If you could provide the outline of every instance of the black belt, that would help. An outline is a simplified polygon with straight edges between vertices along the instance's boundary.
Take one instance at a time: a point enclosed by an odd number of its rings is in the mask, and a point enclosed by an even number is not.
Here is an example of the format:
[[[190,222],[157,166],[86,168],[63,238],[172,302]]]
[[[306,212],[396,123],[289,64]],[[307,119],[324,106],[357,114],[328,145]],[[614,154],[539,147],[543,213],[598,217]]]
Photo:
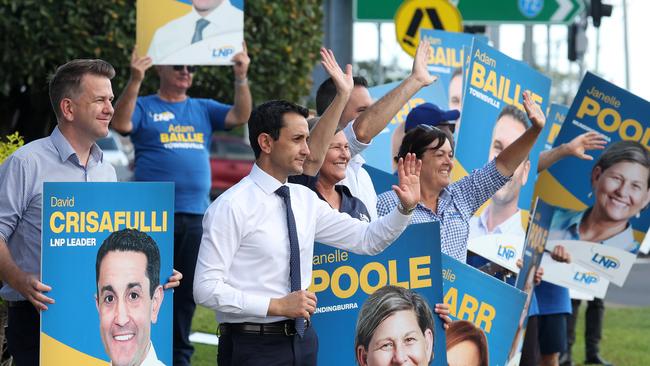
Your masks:
[[[223,323],[219,325],[219,335],[243,334],[262,335],[275,335],[292,336],[296,334],[295,325],[294,320],[287,320],[283,321],[270,323]],[[310,323],[307,319],[305,326],[306,330],[310,325]]]
[[[21,300],[23,301],[5,301],[7,304],[9,308],[16,308],[33,307],[33,306],[30,301],[25,300]]]

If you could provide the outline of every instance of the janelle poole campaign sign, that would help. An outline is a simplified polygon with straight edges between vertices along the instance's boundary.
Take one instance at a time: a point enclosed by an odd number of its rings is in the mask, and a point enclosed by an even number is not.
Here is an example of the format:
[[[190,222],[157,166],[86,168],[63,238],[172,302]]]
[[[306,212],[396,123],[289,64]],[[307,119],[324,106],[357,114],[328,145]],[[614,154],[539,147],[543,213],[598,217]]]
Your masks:
[[[429,41],[432,49],[432,53],[427,62],[429,71],[439,77],[439,82],[445,87],[448,103],[438,104],[441,108],[446,109],[459,108],[454,103],[460,103],[460,100],[452,102],[452,98],[460,98],[462,93],[463,80],[462,75],[465,57],[465,52],[464,48],[470,48],[475,38],[487,44],[488,38],[484,36],[455,32],[449,32],[431,29],[420,29],[420,39]]]
[[[569,107],[561,104],[555,103],[551,103],[549,110],[547,114],[547,124],[550,124],[550,129],[548,135],[546,139],[545,150],[550,150],[553,146],[554,142],[558,135],[562,125],[564,122],[569,109]]]
[[[517,332],[508,356],[508,360],[507,365],[518,365],[520,360],[522,347],[527,324],[527,316],[529,307],[531,303],[534,289],[534,277],[537,270],[540,266],[544,253],[554,212],[554,207],[546,203],[540,199],[537,199],[534,206],[531,222],[528,229],[524,246],[523,263],[516,280],[515,287],[526,293],[526,301],[524,307],[524,311],[517,313],[519,320]]]
[[[172,340],[171,327],[173,300],[172,290],[151,289],[151,277],[157,275],[162,286],[172,273],[173,253],[173,233],[174,183],[44,183],[42,233],[42,281],[53,289],[47,294],[56,301],[41,313],[41,365],[108,365],[113,357],[123,363],[134,363],[146,356],[168,365],[172,365]],[[98,258],[98,251],[112,232],[118,232],[110,243],[129,246],[129,251],[110,250],[102,258]],[[159,273],[155,273],[155,249],[157,245],[160,259]],[[119,236],[125,229],[135,229],[127,237]],[[101,259],[98,273],[96,273],[96,261]]]
[[[443,85],[439,80],[422,89],[411,98],[398,112],[391,120],[383,131],[373,139],[372,143],[362,154],[367,164],[388,173],[393,173],[393,158],[396,153],[392,148],[392,140],[397,128],[403,128],[404,123],[409,112],[417,106],[426,102],[433,103],[442,106],[447,105],[446,92],[447,85]],[[368,89],[373,100],[377,100],[399,85],[399,81],[376,86]]]
[[[150,56],[154,64],[175,65],[230,65],[233,55],[242,50],[244,37],[244,0],[230,0],[205,2],[207,6],[195,7],[192,0],[137,0],[137,16],[136,43],[138,47],[137,53],[141,56]]]
[[[410,225],[401,236],[383,252],[375,256],[358,255],[317,243],[314,248],[312,284],[309,289],[315,293],[318,299],[317,309],[311,320],[319,335],[318,363],[324,365],[355,365],[355,327],[359,311],[367,297],[385,285],[394,285],[410,289],[422,295],[433,309],[436,303],[442,303],[442,286],[440,256],[440,236],[438,223]],[[445,334],[440,318],[434,315],[435,326],[434,333],[434,359],[432,365],[447,365],[446,356]]]
[[[463,178],[471,171],[482,167],[497,156],[500,151],[522,134],[531,123],[526,117],[523,122],[516,117],[518,111],[523,111],[523,92],[529,90],[533,101],[541,105],[542,110],[546,110],[549,100],[551,80],[522,62],[510,58],[482,42],[475,40],[471,51],[466,84],[463,99],[463,109],[456,150],[456,163],[453,176],[454,180]],[[511,195],[518,194],[517,206],[522,212],[522,221],[526,222],[531,204],[539,154],[544,149],[545,128],[529,155],[529,160],[504,188]],[[490,241],[485,245],[474,245],[471,250],[478,254],[489,258],[499,248],[489,243],[500,245],[504,241]],[[511,245],[518,254],[512,257],[506,266],[510,268],[521,254],[521,239]],[[477,211],[478,216],[485,206]]]
[[[563,215],[568,232],[577,223],[583,228],[585,224],[607,227],[612,235],[591,240],[585,237],[567,235],[560,239],[570,239],[594,241],[628,252],[637,253],[641,242],[643,251],[650,247],[646,237],[650,222],[650,212],[644,209],[648,200],[647,180],[648,168],[635,162],[650,146],[650,103],[588,72],[582,82],[553,146],[559,146],[586,132],[595,131],[605,136],[608,142],[604,150],[594,150],[587,152],[594,160],[582,160],[572,157],[560,160],[540,175],[538,181],[540,198],[567,211]],[[605,260],[600,267],[589,258],[571,258],[585,266],[596,265],[594,269],[606,269]],[[617,221],[619,229],[609,226],[606,221]],[[602,221],[597,218],[608,216],[616,219]]]
[[[495,366],[504,366],[521,318],[515,315],[522,312],[527,296],[521,291],[470,266],[460,262],[442,253],[442,265],[444,296],[444,302],[450,306],[450,317],[454,320],[465,320],[471,322],[485,334],[488,344],[489,364]],[[456,364],[450,357],[449,364]]]

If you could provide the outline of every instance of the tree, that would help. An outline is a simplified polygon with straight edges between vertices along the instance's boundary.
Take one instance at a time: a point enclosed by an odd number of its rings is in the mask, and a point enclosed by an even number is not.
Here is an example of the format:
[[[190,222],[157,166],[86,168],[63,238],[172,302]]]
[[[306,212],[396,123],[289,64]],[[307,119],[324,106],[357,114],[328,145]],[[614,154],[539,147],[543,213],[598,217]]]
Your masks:
[[[47,92],[47,78],[59,65],[76,58],[102,58],[115,66],[117,75],[113,82],[114,93],[118,96],[128,79],[128,62],[135,39],[135,0],[0,0],[0,36],[4,50],[0,60],[0,107],[0,135],[17,130],[28,141],[47,135],[56,123]],[[322,0],[247,0],[245,7],[245,36],[252,61],[249,76],[254,100],[259,101],[278,98],[299,101],[308,94],[311,86],[311,72],[317,61],[318,50],[322,42]],[[202,67],[195,77],[190,95],[215,98],[226,103],[232,102],[233,94],[231,69],[226,67]],[[158,86],[154,71],[149,71],[141,93],[154,92]]]

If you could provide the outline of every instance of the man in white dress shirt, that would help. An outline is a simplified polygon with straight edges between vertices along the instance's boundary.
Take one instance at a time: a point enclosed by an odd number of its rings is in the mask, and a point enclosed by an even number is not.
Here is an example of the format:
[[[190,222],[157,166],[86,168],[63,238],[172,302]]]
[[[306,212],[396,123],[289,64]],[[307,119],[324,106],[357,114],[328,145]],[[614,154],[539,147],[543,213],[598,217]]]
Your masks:
[[[232,5],[229,0],[192,0],[192,9],[188,14],[173,20],[156,30],[147,53],[153,60],[153,64],[179,64],[184,65],[219,64],[229,64],[233,55],[242,50],[244,17],[243,11]]]
[[[307,122],[308,110],[290,102],[270,101],[254,109],[248,124],[251,145],[256,155],[256,163],[249,175],[222,195],[208,208],[203,221],[203,235],[195,273],[194,296],[197,303],[214,310],[220,326],[218,365],[267,365],[270,359],[276,364],[311,365],[316,363],[318,344],[316,333],[308,320],[316,309],[316,295],[306,290],[311,283],[313,246],[316,241],[360,254],[378,254],[400,235],[407,225],[412,211],[419,200],[419,174],[421,163],[412,155],[399,164],[400,185],[393,188],[402,202],[393,212],[371,223],[354,219],[333,209],[306,186],[286,183],[288,175],[302,174],[304,162],[309,153],[307,142],[309,131]]]

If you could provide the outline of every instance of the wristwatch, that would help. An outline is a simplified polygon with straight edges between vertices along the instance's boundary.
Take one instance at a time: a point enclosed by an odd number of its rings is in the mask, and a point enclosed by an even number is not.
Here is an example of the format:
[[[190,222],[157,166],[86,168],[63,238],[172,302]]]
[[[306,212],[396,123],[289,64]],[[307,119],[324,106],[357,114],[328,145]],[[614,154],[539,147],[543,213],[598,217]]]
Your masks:
[[[415,206],[410,209],[407,210],[402,204],[400,201],[397,206],[398,211],[402,214],[405,215],[411,215],[415,208]]]

